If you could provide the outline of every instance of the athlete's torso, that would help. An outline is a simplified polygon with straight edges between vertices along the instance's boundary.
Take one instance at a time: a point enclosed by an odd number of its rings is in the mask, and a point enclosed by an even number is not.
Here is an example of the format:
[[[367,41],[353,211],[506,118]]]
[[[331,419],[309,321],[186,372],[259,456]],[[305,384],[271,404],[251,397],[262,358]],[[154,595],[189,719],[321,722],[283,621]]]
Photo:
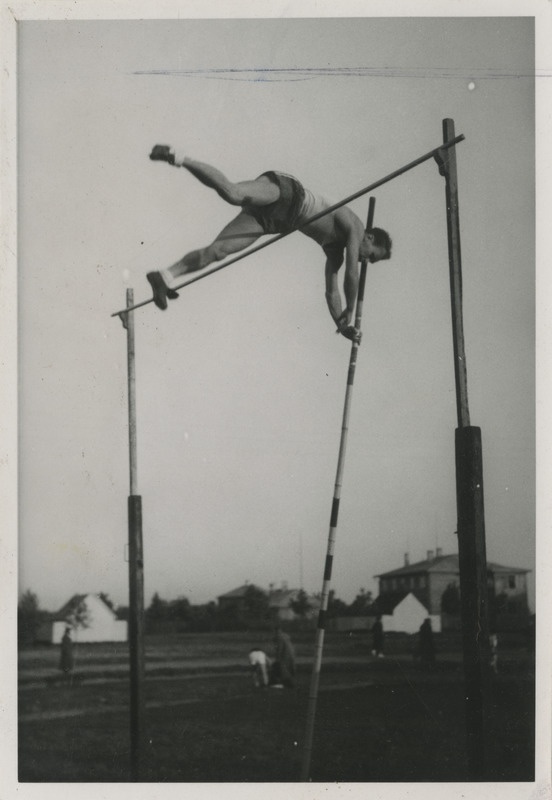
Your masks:
[[[356,230],[360,240],[365,232],[360,220],[348,207],[343,206],[333,211],[328,213],[311,223],[301,228],[302,232],[314,240],[324,249],[329,248],[333,251],[343,251],[349,240],[352,232]],[[303,221],[331,207],[331,203],[324,198],[316,195],[305,189],[306,201],[302,209],[301,217]],[[304,209],[309,213],[303,213]]]

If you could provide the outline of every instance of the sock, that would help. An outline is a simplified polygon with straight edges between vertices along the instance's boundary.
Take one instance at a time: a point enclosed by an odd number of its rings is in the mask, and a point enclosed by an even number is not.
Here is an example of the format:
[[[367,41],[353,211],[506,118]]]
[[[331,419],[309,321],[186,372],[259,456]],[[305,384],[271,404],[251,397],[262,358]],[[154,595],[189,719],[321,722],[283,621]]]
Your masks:
[[[175,148],[171,147],[171,152],[174,156],[175,162],[174,160],[175,166],[182,167],[183,163],[186,158],[186,156],[184,152]]]
[[[159,273],[167,287],[167,288],[171,288],[175,280],[172,275],[169,268],[159,270]]]

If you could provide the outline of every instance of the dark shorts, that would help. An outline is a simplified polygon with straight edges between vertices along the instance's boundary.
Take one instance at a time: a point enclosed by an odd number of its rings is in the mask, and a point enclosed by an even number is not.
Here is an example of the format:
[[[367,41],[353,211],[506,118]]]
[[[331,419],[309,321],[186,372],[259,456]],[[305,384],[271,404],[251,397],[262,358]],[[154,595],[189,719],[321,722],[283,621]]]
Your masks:
[[[273,203],[265,206],[243,206],[244,210],[258,221],[266,234],[287,233],[295,229],[304,200],[305,194],[302,184],[292,176],[273,171],[262,173],[280,188],[280,198]]]

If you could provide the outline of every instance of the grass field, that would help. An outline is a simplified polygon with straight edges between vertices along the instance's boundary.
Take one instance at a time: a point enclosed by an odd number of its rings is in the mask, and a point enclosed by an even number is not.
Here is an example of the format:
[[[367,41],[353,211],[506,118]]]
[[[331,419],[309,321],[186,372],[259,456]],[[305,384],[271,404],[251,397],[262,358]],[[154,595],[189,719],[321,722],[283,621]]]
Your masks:
[[[140,780],[158,782],[282,782],[299,780],[309,687],[313,634],[294,636],[298,658],[298,678],[295,690],[255,690],[246,666],[246,653],[253,643],[268,644],[244,633],[151,638],[146,641],[145,730]],[[404,640],[390,641],[386,659],[372,660],[366,638],[328,634],[317,709],[311,778],[321,782],[430,782],[470,780],[466,765],[463,678],[459,651],[440,651],[434,668],[427,668],[412,659]],[[125,782],[130,780],[128,653],[123,645],[78,646],[76,674],[70,686],[61,682],[57,670],[57,648],[30,649],[20,654],[19,780],[23,782]],[[534,729],[534,670],[531,655],[519,647],[502,653],[500,668],[492,687],[492,717],[487,748],[488,779],[494,781],[532,781],[533,775]]]

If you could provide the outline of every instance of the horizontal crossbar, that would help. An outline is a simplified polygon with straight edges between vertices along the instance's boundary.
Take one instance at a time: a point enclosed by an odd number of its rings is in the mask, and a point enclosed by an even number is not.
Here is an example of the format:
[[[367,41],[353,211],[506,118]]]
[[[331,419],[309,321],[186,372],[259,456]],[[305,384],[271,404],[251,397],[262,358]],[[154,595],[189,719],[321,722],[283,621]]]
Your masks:
[[[260,244],[224,262],[209,269],[177,286],[171,288],[177,290],[187,286],[248,256],[305,227],[316,220],[330,213],[390,181],[422,163],[436,156],[441,151],[462,141],[466,138],[462,134],[443,144],[386,176],[311,217],[295,228],[287,232],[279,234]],[[111,317],[120,316],[153,302],[153,297],[129,307],[113,313]]]

